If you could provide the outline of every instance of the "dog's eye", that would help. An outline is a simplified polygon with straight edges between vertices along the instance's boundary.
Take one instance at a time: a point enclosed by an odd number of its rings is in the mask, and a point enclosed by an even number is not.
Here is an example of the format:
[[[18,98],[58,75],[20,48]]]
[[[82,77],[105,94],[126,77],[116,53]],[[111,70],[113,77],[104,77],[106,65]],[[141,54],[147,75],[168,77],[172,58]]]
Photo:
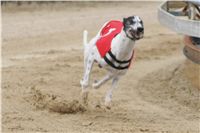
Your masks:
[[[130,20],[130,24],[135,24],[135,21],[134,20]]]

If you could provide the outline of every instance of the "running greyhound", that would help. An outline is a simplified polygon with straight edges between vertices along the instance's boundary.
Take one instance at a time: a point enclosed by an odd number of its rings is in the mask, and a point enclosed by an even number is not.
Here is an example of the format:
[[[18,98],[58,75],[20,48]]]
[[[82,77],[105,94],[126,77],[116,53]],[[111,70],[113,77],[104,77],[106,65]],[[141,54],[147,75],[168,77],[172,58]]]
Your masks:
[[[105,105],[107,108],[111,108],[112,92],[116,87],[118,81],[122,75],[125,75],[129,67],[134,56],[134,45],[136,41],[142,38],[143,38],[144,33],[144,29],[143,22],[138,16],[131,16],[127,18],[122,19],[124,20],[122,21],[116,20],[112,20],[104,24],[103,26],[95,37],[88,43],[87,40],[87,36],[88,32],[85,30],[83,34],[84,52],[84,74],[82,79],[80,82],[82,89],[82,99],[85,104],[87,104],[88,94],[89,79],[91,70],[94,63],[95,61],[101,68],[105,68],[108,71],[106,76],[102,78],[103,79],[97,81],[95,80],[92,86],[97,89],[98,88],[106,82],[111,79],[112,79],[112,85],[111,87],[106,94],[105,99]]]

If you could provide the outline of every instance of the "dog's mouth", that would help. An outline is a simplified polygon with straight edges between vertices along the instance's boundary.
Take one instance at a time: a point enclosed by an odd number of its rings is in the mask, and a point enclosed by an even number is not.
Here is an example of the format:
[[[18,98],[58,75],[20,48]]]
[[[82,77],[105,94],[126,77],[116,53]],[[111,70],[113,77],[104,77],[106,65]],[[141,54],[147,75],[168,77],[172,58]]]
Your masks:
[[[136,30],[138,31],[132,30],[130,32],[131,36],[137,40],[141,39],[142,37],[143,39],[143,33],[144,35],[143,31],[140,31]]]
[[[130,33],[133,38],[135,37],[136,33],[136,31],[134,30],[130,30]]]
[[[144,33],[142,32],[137,32],[136,37],[136,39],[140,39],[143,38]]]

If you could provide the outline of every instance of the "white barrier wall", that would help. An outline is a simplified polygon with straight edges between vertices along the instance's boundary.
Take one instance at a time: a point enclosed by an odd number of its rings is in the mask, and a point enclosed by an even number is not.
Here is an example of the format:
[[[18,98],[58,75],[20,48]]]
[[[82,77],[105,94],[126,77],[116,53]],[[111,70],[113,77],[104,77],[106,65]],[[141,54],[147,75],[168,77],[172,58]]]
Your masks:
[[[179,33],[190,36],[200,37],[200,21],[189,20],[185,20],[177,17],[171,14],[166,11],[167,7],[166,9],[166,2],[162,4],[158,9],[158,19],[160,22],[160,23],[174,31],[178,33]]]

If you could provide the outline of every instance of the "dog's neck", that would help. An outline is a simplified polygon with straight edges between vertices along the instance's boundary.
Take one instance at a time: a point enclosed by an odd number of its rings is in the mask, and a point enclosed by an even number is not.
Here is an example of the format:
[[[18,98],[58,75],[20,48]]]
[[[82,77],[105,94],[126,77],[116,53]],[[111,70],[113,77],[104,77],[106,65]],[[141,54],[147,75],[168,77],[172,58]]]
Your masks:
[[[131,58],[134,47],[135,41],[134,41],[127,37],[125,32],[124,31],[123,29],[113,40],[111,46],[111,50],[114,55],[115,55],[118,60],[129,60]]]

